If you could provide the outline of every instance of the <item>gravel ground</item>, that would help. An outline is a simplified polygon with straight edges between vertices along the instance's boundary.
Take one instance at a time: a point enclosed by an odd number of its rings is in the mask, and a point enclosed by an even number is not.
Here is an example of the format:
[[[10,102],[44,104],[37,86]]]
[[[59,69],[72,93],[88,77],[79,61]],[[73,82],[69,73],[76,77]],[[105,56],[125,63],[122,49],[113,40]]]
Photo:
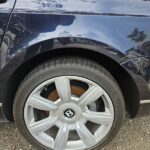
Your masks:
[[[128,118],[126,118],[122,127],[120,131],[114,140],[104,148],[102,149],[105,150],[150,150],[150,105],[143,105],[140,110],[137,117],[136,118],[132,120]],[[35,150],[31,145],[27,143],[19,133],[14,124],[12,123],[2,123],[4,124],[0,124],[0,136],[1,134],[0,141],[0,150]]]

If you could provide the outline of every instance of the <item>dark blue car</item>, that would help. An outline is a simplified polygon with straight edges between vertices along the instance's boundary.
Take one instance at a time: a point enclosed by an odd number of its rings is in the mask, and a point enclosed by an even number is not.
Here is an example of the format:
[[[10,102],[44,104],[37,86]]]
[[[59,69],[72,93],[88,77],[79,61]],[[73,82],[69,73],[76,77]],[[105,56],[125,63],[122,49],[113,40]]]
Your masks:
[[[1,121],[15,121],[17,127],[24,137],[32,144],[40,150],[76,150],[99,149],[110,141],[117,133],[123,121],[126,111],[129,117],[135,117],[139,109],[141,103],[149,103],[150,95],[150,0],[55,0],[0,0],[0,100],[0,117]]]

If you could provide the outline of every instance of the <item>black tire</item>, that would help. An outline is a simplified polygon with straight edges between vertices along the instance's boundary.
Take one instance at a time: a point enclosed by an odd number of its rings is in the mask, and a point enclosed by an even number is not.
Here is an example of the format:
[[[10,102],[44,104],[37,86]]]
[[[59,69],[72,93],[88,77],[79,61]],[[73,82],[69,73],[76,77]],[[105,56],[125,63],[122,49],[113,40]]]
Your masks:
[[[38,66],[29,73],[22,82],[18,88],[14,101],[13,110],[14,119],[17,127],[26,140],[36,147],[41,150],[47,150],[48,148],[41,144],[31,136],[31,135],[26,127],[24,120],[24,116],[23,112],[25,103],[28,96],[32,91],[35,87],[36,87],[41,83],[51,78],[58,76],[66,76],[64,75],[72,76],[70,75],[76,76],[80,76],[86,78],[95,82],[105,89],[106,91],[109,95],[112,101],[114,108],[115,112],[115,117],[113,125],[110,131],[106,137],[97,145],[93,148],[92,149],[98,150],[106,144],[113,139],[113,138],[117,133],[123,121],[125,113],[125,106],[123,97],[120,89],[116,81],[115,80],[108,71],[98,64],[92,61],[85,59],[77,57],[61,57],[45,62]]]

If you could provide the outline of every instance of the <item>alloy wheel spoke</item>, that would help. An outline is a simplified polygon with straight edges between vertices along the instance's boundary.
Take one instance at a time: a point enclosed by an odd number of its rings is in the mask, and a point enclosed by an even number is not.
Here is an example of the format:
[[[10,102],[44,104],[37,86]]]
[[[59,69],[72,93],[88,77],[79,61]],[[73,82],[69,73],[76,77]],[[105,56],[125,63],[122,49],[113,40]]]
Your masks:
[[[95,101],[100,97],[103,95],[103,90],[98,86],[93,86],[87,90],[80,98],[79,101],[79,105],[81,106],[85,106],[89,104],[90,104]]]
[[[49,100],[42,97],[38,95],[34,95],[30,97],[29,98],[28,102],[31,107],[32,105],[32,107],[37,109],[46,111],[55,110],[57,109],[57,105],[52,102]]]
[[[63,101],[69,101],[71,97],[71,91],[69,79],[68,79],[65,77],[58,77],[57,79],[56,77],[55,83],[57,91],[60,97]]]
[[[53,126],[54,126],[57,120],[57,117],[52,117],[54,118],[47,117],[49,118],[46,118],[36,122],[30,124],[29,126],[31,133],[36,134],[46,131],[52,127]]]
[[[95,138],[92,134],[83,123],[77,122],[76,125],[76,129],[79,136],[83,142],[86,146],[92,146],[96,144],[96,142]]]
[[[54,149],[57,150],[64,150],[66,147],[68,141],[68,137],[69,133],[68,126],[69,125],[65,124],[61,126],[57,134],[55,141]]]
[[[86,112],[88,113],[83,113],[83,116],[89,121],[99,124],[111,124],[113,121],[113,117],[110,113],[106,112],[98,112],[100,113],[94,112]]]

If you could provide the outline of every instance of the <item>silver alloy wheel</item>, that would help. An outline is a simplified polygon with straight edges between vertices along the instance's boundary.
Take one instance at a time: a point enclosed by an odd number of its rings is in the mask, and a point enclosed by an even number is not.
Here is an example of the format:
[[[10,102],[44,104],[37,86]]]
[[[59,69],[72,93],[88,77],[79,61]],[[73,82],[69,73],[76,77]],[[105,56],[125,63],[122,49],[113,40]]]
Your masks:
[[[24,118],[26,126],[32,136],[40,143],[49,148],[56,150],[81,150],[91,148],[100,142],[104,139],[111,129],[114,121],[114,108],[111,100],[109,96],[104,89],[94,82],[84,78],[75,76],[60,76],[62,77],[57,77],[46,81],[42,83],[34,89],[28,97],[24,109]],[[78,81],[85,84],[89,86],[84,93],[80,96],[72,94],[71,89],[71,80]],[[50,100],[42,96],[42,90],[47,89],[50,84],[54,84],[59,97],[56,101]],[[103,102],[104,111],[99,111],[97,107],[98,103],[100,98]],[[37,110],[41,111],[41,115],[44,111],[47,117],[39,118],[38,116]]]

